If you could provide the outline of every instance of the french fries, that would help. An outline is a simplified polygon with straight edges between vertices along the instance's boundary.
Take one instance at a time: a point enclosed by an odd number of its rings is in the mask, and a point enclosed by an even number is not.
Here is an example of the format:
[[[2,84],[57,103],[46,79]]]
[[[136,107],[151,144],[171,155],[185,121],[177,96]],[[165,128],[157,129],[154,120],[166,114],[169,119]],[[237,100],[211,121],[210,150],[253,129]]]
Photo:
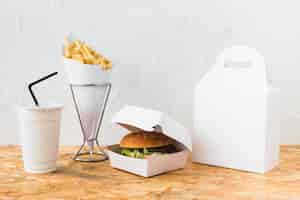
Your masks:
[[[86,44],[80,40],[76,40],[70,43],[66,37],[64,40],[64,57],[66,58],[75,60],[83,64],[91,64],[100,65],[100,67],[104,70],[109,70],[113,67],[111,61],[104,57],[100,54],[98,53]]]

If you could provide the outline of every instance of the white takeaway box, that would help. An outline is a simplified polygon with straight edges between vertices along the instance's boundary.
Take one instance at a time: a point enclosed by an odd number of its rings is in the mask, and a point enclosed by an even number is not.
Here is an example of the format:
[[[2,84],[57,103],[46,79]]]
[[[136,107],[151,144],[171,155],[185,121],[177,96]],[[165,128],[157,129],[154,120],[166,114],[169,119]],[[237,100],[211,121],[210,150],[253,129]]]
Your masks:
[[[126,106],[115,114],[112,120],[113,123],[117,123],[130,131],[142,130],[149,131],[159,131],[173,139],[177,142],[176,146],[179,151],[174,153],[160,155],[154,154],[143,159],[133,158],[119,154],[114,150],[119,147],[117,144],[109,146],[106,150],[109,156],[110,162],[112,167],[145,177],[149,177],[170,171],[180,169],[185,167],[189,154],[189,150],[192,150],[192,145],[191,138],[188,131],[180,124],[165,114],[159,111],[135,106]]]
[[[192,158],[194,162],[260,173],[264,173],[272,169],[278,164],[279,156],[279,121],[276,122],[276,113],[270,114],[270,103],[272,95],[276,90],[270,89],[266,79],[266,68],[264,62],[264,58],[254,49],[243,46],[235,46],[225,50],[217,59],[216,63],[212,68],[198,83],[195,89],[194,104],[194,117],[193,146]],[[269,126],[272,121],[273,127]]]

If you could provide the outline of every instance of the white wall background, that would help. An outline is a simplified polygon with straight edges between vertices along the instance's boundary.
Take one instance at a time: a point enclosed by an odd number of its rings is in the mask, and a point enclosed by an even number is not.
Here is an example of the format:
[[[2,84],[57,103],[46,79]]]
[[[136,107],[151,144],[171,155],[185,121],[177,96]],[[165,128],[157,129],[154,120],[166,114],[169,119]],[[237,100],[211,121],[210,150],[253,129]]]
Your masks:
[[[300,93],[298,89],[299,82],[300,44],[298,20],[300,16],[299,9],[300,4],[298,0],[281,1],[277,0],[228,0],[224,1],[210,0],[192,0],[188,1],[176,0],[128,0],[124,1],[116,0],[88,0],[84,1],[74,0],[0,0],[0,23],[1,27],[0,48],[0,144],[15,144],[19,142],[16,116],[12,106],[16,104],[31,103],[26,86],[31,81],[50,72],[59,71],[59,77],[41,85],[37,90],[40,99],[44,102],[51,100],[65,102],[61,140],[61,144],[77,144],[81,142],[79,125],[75,116],[74,109],[61,60],[61,48],[63,36],[68,32],[74,32],[81,38],[91,43],[102,53],[112,59],[115,69],[113,82],[114,86],[113,96],[110,103],[110,110],[105,119],[104,133],[105,143],[111,143],[119,137],[120,131],[112,131],[109,119],[112,113],[126,103],[153,107],[168,113],[188,127],[192,128],[192,106],[194,85],[209,68],[214,61],[215,56],[225,47],[235,44],[245,44],[256,48],[265,56],[269,80],[277,87],[281,88],[282,92],[279,96],[281,104],[277,109],[281,111],[282,143],[300,143],[300,136],[298,132],[300,128]]]

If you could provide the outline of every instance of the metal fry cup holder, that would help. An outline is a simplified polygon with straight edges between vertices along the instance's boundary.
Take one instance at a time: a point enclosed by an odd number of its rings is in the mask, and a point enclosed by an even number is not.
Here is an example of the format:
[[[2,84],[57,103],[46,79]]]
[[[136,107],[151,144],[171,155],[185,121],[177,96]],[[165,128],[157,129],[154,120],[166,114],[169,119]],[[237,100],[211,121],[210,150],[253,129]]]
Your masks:
[[[103,161],[108,159],[108,157],[100,144],[99,139],[99,132],[101,131],[101,127],[108,100],[111,90],[111,83],[105,83],[101,84],[70,84],[71,94],[72,92],[72,98],[75,105],[77,115],[80,125],[83,138],[83,142],[78,151],[73,155],[73,160],[85,162],[96,162]]]

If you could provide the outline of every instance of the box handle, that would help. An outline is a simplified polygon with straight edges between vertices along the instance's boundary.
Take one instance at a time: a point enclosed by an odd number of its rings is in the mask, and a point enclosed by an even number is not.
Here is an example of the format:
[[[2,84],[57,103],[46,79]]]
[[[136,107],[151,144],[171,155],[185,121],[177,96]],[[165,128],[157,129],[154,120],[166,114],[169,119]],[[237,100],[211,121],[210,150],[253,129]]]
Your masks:
[[[237,45],[229,48],[225,48],[221,54],[217,57],[217,61],[216,62],[217,66],[220,67],[225,70],[230,68],[231,69],[246,69],[250,70],[261,71],[265,74],[266,66],[265,68],[264,58],[255,48],[251,48],[247,46]]]

